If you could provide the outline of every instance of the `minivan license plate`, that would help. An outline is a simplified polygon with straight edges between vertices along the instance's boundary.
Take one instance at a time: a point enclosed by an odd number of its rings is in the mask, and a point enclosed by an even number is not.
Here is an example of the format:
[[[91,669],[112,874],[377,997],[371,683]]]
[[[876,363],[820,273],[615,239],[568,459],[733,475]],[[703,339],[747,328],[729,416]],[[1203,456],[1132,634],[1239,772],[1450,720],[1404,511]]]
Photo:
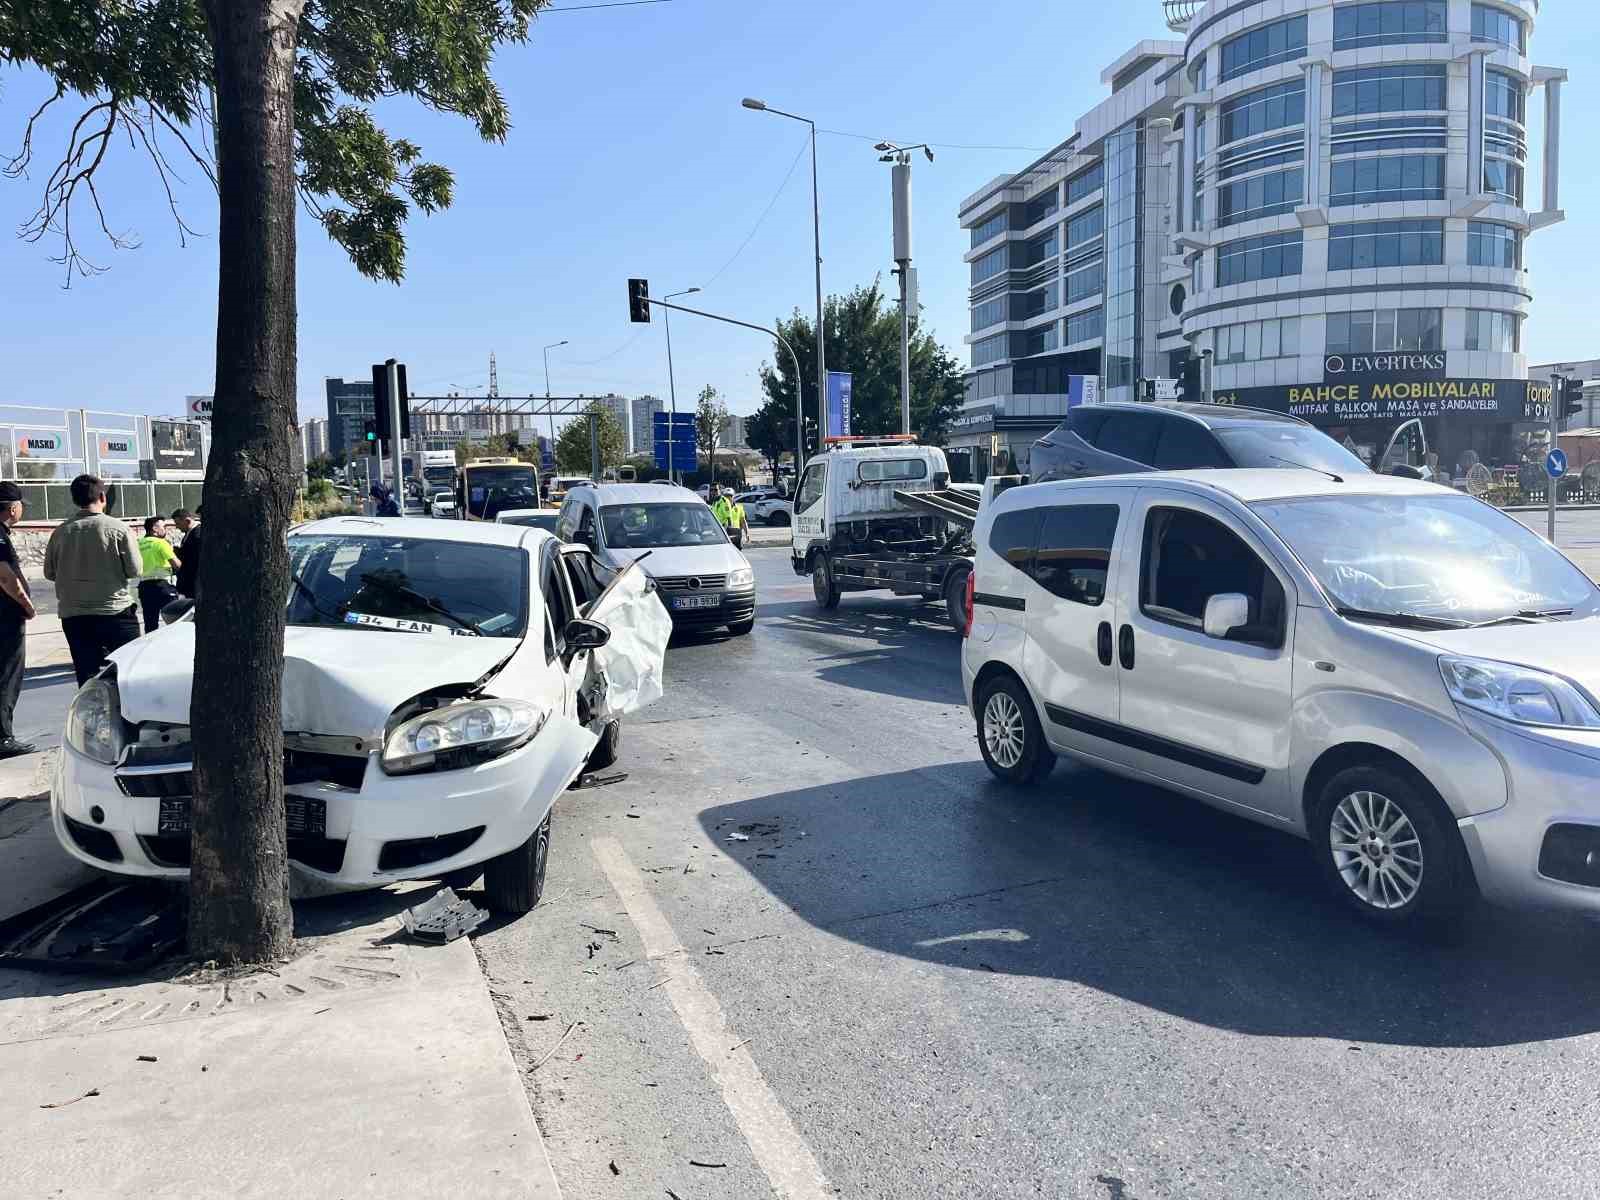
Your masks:
[[[694,596],[678,597],[673,599],[673,609],[691,609],[714,608],[719,606],[721,602],[721,594],[707,594]]]

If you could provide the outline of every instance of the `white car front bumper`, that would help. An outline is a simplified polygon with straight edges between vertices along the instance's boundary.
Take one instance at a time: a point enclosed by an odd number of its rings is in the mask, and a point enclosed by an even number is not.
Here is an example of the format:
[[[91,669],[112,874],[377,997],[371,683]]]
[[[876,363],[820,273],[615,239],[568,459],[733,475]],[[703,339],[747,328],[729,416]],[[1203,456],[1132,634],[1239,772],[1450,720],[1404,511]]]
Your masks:
[[[525,842],[543,820],[556,799],[581,771],[597,737],[570,719],[555,714],[532,741],[513,752],[474,767],[401,776],[386,775],[370,755],[358,789],[321,783],[291,785],[285,789],[291,814],[289,855],[298,888],[302,892],[367,889],[411,879],[434,879],[459,868],[478,865]],[[188,874],[189,838],[172,823],[190,789],[188,764],[122,769],[98,763],[64,746],[51,791],[51,818],[58,839],[68,853],[91,866],[122,875],[183,880]],[[162,806],[165,799],[169,819],[163,833]]]

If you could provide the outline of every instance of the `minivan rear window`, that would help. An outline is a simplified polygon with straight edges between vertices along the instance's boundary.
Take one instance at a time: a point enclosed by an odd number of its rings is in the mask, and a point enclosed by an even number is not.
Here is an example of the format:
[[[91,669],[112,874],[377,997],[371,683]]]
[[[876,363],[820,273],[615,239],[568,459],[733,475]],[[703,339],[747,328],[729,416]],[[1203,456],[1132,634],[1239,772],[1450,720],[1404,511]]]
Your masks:
[[[1108,571],[1119,515],[1118,505],[1074,504],[1045,508],[1034,566],[1034,579],[1047,591],[1063,599],[1093,607],[1101,604],[1105,595]]]
[[[928,473],[926,461],[922,459],[911,459],[874,460],[865,461],[859,464],[858,477],[862,482],[877,482],[910,480],[926,478]]]
[[[996,516],[990,531],[989,546],[1002,560],[1023,573],[1031,573],[1043,509],[1031,507],[1003,512]]]

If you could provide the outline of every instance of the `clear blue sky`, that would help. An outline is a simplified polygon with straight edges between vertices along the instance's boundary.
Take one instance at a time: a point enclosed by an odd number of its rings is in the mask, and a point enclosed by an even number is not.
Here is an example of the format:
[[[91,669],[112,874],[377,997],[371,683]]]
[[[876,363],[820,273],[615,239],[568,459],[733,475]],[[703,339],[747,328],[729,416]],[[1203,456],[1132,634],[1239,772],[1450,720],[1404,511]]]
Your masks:
[[[705,307],[761,323],[813,303],[808,162],[798,160],[806,127],[739,107],[746,94],[815,118],[824,129],[948,145],[915,165],[914,235],[926,322],[964,361],[967,274],[956,210],[962,196],[1034,157],[1028,150],[955,149],[956,145],[1048,147],[1067,137],[1075,117],[1101,98],[1100,69],[1142,37],[1166,37],[1156,0],[869,3],[798,5],[768,0],[676,0],[648,6],[544,15],[529,44],[502,52],[495,69],[512,109],[513,133],[503,146],[478,143],[465,122],[394,102],[379,116],[457,172],[456,204],[444,213],[411,221],[408,277],[400,287],[363,281],[312,220],[301,218],[299,402],[303,417],[322,413],[324,376],[363,377],[371,361],[402,356],[415,392],[485,384],[490,350],[497,354],[502,392],[543,392],[541,345],[569,339],[550,359],[555,392],[668,392],[662,327],[627,323],[625,278],[646,275],[655,294],[702,284]],[[137,233],[141,248],[117,253],[89,239],[90,254],[112,270],[64,289],[48,248],[0,236],[0,319],[8,402],[173,413],[185,394],[212,391],[216,243],[207,237],[181,249],[148,166],[122,145],[108,167],[105,195],[113,228]],[[1532,362],[1600,356],[1592,262],[1600,215],[1593,179],[1600,152],[1600,9],[1590,2],[1550,0],[1535,33],[1536,61],[1570,68],[1564,111],[1563,198],[1569,221],[1531,237],[1528,257],[1536,299],[1524,344]],[[819,138],[825,288],[835,292],[889,273],[889,173],[866,140],[830,134]],[[680,403],[711,382],[739,413],[755,409],[768,339],[689,318],[673,322]],[[0,146],[11,148],[45,84],[36,73],[0,75]],[[0,181],[0,230],[14,229],[38,202],[36,181]],[[207,233],[215,228],[215,197],[192,179],[179,197],[190,222]],[[42,139],[36,175],[64,130],[54,125]],[[1531,105],[1536,150],[1541,141],[1542,103]],[[1538,195],[1537,159],[1529,173],[1529,196]],[[758,232],[728,263],[771,202]]]

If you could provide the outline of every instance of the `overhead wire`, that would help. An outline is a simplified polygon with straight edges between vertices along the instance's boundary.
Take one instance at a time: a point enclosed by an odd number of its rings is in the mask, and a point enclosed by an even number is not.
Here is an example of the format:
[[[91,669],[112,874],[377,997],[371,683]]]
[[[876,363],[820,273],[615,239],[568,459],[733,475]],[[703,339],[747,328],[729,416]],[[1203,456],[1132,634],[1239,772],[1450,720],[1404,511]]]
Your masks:
[[[730,257],[707,281],[701,288],[709,288],[740,256],[748,246],[787,187],[807,148],[809,138],[804,138],[786,174],[749,233]]]

